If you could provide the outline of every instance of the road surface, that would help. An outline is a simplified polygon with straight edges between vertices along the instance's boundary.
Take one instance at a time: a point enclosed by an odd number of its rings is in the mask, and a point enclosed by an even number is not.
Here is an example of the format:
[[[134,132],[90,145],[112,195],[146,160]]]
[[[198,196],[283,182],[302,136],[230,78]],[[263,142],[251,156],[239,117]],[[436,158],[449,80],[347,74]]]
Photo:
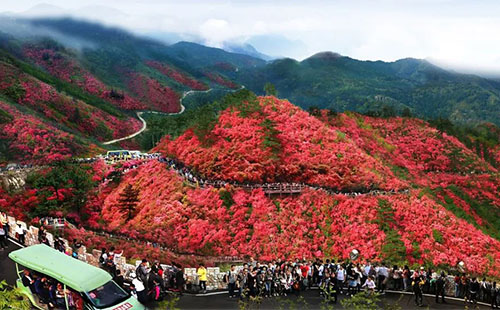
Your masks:
[[[130,139],[140,134],[147,129],[147,124],[145,120],[142,117],[143,112],[136,112],[136,114],[139,119],[142,123],[142,128],[138,131],[132,134],[122,138],[116,139],[109,141],[104,142],[101,144],[107,145]]]

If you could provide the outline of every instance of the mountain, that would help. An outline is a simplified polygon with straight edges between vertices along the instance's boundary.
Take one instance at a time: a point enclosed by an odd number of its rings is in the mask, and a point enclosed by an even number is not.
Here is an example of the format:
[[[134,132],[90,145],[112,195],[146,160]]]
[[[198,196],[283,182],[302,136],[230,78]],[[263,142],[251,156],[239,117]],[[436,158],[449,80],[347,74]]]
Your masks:
[[[222,48],[228,52],[242,54],[261,59],[268,61],[273,60],[274,58],[265,54],[261,53],[250,44],[246,43],[237,43],[228,42],[224,43]]]
[[[175,138],[165,137],[154,150],[177,160],[176,167],[183,167],[196,174],[197,183],[190,183],[184,177],[187,172],[178,173],[164,162],[150,161],[123,175],[114,182],[103,182],[83,212],[89,219],[83,222],[87,227],[132,236],[138,236],[162,244],[177,253],[190,253],[207,257],[230,255],[268,260],[280,258],[324,258],[347,259],[352,248],[358,249],[362,259],[417,266],[425,265],[453,269],[459,261],[465,261],[468,272],[500,276],[500,210],[498,170],[483,160],[455,138],[439,131],[422,120],[402,117],[378,118],[352,113],[333,114],[325,110],[311,115],[287,101],[269,97],[257,97],[247,94],[233,95],[213,120],[194,125]],[[117,206],[120,195],[129,184],[138,189],[139,202],[131,219]],[[266,193],[266,187],[258,188],[264,182],[295,184],[307,185],[300,192],[279,194]],[[213,182],[202,186],[201,180]],[[222,179],[228,183],[218,187]]]
[[[223,89],[240,87],[225,77],[225,73],[234,68],[264,64],[262,60],[243,55],[229,53],[222,50],[181,43],[171,46],[149,39],[138,37],[122,30],[70,19],[46,19],[14,20],[10,18],[3,24],[9,24],[4,30],[17,29],[13,34],[0,32],[0,100],[5,110],[4,126],[11,126],[23,114],[30,115],[33,120],[59,135],[68,134],[79,147],[64,147],[64,152],[54,158],[66,157],[74,155],[82,156],[101,152],[102,142],[127,136],[139,130],[143,126],[130,112],[146,110],[167,113],[178,113],[181,109],[180,101],[185,91],[205,91],[210,88]],[[39,157],[31,150],[19,151],[14,149],[23,143],[19,135],[4,136],[1,160],[31,161]],[[137,142],[133,140],[121,143],[123,147],[138,148]]]
[[[261,94],[267,81],[274,84],[280,97],[289,99],[305,109],[313,107],[326,108],[339,112],[345,111],[374,112],[388,106],[396,113],[406,111],[423,118],[431,119],[442,117],[461,123],[471,123],[490,122],[500,125],[500,82],[471,75],[459,74],[442,69],[424,60],[412,59],[403,59],[390,63],[379,61],[361,61],[329,52],[316,54],[300,62],[292,59],[279,59],[265,66],[241,70],[231,77],[254,92]]]

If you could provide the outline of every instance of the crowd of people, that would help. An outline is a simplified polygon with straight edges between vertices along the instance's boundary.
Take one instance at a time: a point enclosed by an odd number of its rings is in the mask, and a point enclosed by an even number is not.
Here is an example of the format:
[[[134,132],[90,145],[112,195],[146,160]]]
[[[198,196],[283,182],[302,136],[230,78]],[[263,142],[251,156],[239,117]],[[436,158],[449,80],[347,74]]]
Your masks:
[[[500,301],[500,289],[496,282],[484,278],[480,280],[462,273],[450,275],[427,268],[422,267],[412,270],[407,266],[394,266],[390,267],[383,263],[353,263],[349,261],[335,261],[326,259],[286,261],[278,260],[264,263],[258,262],[252,258],[241,266],[232,265],[229,271],[223,274],[222,281],[226,283],[230,298],[266,297],[294,295],[300,295],[302,291],[318,286],[320,295],[327,300],[336,303],[339,295],[354,295],[363,290],[384,294],[386,290],[413,292],[416,305],[423,305],[423,294],[435,294],[435,302],[446,303],[446,292],[454,291],[452,296],[474,304],[480,301],[491,304],[491,308],[497,308]],[[147,259],[143,259],[136,269],[123,274],[117,267],[124,251],[118,252],[113,247],[109,249],[102,249],[99,259],[99,266],[110,274],[118,285],[127,290],[141,302],[145,304],[163,299],[170,290],[182,294],[186,289],[186,281],[182,267],[177,264],[167,266],[155,261],[150,265]],[[58,296],[65,296],[60,291],[61,286],[51,279],[27,271],[22,278],[43,303],[58,305]],[[72,243],[67,245],[63,239],[55,237],[52,243],[48,240],[46,231],[43,225],[38,230],[38,241],[77,259],[82,243],[75,238]],[[205,266],[201,263],[197,269],[197,282],[190,284],[189,291],[205,293],[207,289],[208,274]],[[6,213],[0,213],[0,246],[5,247],[9,228]],[[24,240],[16,232],[19,242]],[[20,224],[14,230],[22,229]]]
[[[29,287],[34,296],[37,298],[37,302],[47,305],[49,309],[66,309],[66,304],[71,309],[83,309],[84,300],[78,292],[68,288],[64,289],[64,287],[61,283],[46,275],[35,272],[32,272],[27,269],[23,270],[22,282],[24,287]]]
[[[119,254],[113,247],[108,250],[104,248],[101,250],[101,254],[99,258],[99,266],[110,274],[115,282],[134,296],[143,304],[148,304],[152,302],[160,301],[166,296],[169,291],[177,292],[182,295],[184,288],[184,273],[182,268],[178,264],[174,264],[167,266],[161,265],[157,260],[150,265],[147,259],[142,260],[135,270],[129,270],[124,276],[117,267],[118,262],[122,256],[123,250]]]
[[[12,163],[5,166],[1,166],[0,168],[0,172],[4,172],[18,170],[30,169],[34,166],[31,164],[22,164]]]
[[[407,193],[409,189],[404,189],[399,191],[393,190],[386,191],[373,188],[340,189],[323,186],[301,183],[276,182],[270,183],[238,183],[234,181],[216,180],[211,180],[206,178],[181,162],[175,159],[160,156],[156,158],[163,163],[164,163],[171,169],[190,183],[200,186],[212,186],[218,188],[224,187],[228,185],[234,186],[249,190],[260,188],[269,193],[300,193],[303,189],[308,188],[319,190],[324,190],[331,194],[339,195],[340,194],[349,196],[368,195],[381,195],[388,194]]]
[[[160,153],[141,153],[137,156],[127,155],[119,155],[113,156],[107,155],[89,158],[79,158],[73,159],[73,163],[91,163],[102,158],[109,163],[113,163],[118,161],[133,160],[157,160],[163,163],[166,163],[168,167],[176,171],[182,177],[189,182],[201,186],[211,186],[219,188],[228,185],[234,186],[249,190],[260,188],[269,193],[300,193],[303,189],[308,188],[319,190],[323,190],[331,194],[338,195],[340,194],[348,196],[369,195],[382,195],[403,193],[407,193],[409,189],[404,189],[399,191],[393,190],[386,191],[375,188],[361,188],[341,189],[317,185],[313,184],[280,182],[264,183],[238,183],[234,181],[218,180],[207,179],[183,163],[175,159],[162,156]],[[7,167],[0,167],[0,171],[16,170],[32,168],[32,165],[9,164]],[[123,173],[140,166],[138,164],[124,170]]]
[[[384,294],[386,290],[413,292],[416,306],[423,306],[423,294],[435,294],[435,302],[447,303],[445,294],[450,285],[455,285],[455,297],[463,298],[467,302],[475,304],[479,301],[491,304],[492,308],[498,306],[499,288],[495,282],[490,282],[484,278],[480,281],[473,277],[468,277],[464,274],[457,275],[454,282],[450,282],[451,277],[442,272],[438,273],[431,269],[420,268],[412,271],[408,266],[401,267],[397,266],[388,267],[384,264],[375,263],[357,264],[346,262],[337,262],[326,260],[285,262],[280,260],[262,264],[252,259],[238,268],[233,264],[230,270],[224,274],[224,280],[227,284],[230,298],[286,296],[292,294],[299,295],[303,291],[317,286],[321,295],[327,300],[335,303],[341,293],[350,296],[364,290]]]

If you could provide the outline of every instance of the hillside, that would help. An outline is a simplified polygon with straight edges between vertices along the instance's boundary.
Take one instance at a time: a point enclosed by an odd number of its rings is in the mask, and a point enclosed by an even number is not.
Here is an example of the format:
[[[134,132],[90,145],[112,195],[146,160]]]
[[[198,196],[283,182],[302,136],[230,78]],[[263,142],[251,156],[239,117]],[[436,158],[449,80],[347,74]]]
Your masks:
[[[353,248],[360,250],[362,258],[396,263],[423,264],[453,267],[462,259],[471,272],[500,276],[500,201],[496,193],[500,190],[498,171],[453,137],[438,131],[425,122],[411,118],[395,118],[383,119],[351,114],[328,115],[326,111],[314,116],[302,111],[286,101],[270,97],[260,97],[252,102],[235,102],[220,113],[217,121],[208,127],[190,129],[174,140],[165,138],[155,150],[183,162],[209,179],[235,181],[221,188],[190,184],[163,163],[151,161],[122,176],[119,182],[105,182],[87,206],[89,226],[157,241],[180,253],[193,253],[212,256],[221,255],[253,256],[264,260],[285,257],[325,257],[347,258]],[[244,190],[238,185],[252,182],[302,182],[314,186],[294,195],[267,195],[262,189]],[[139,190],[139,203],[130,221],[118,207],[118,198],[128,184]],[[373,194],[347,195],[367,188],[388,190]],[[331,187],[342,189],[344,193],[332,194],[321,189]]]
[[[0,100],[12,111],[20,111],[40,123],[57,129],[56,133],[67,134],[80,141],[81,148],[71,148],[67,156],[94,154],[99,148],[99,143],[113,139],[124,137],[139,130],[143,126],[131,111],[156,111],[164,113],[178,113],[181,109],[180,102],[184,92],[191,91],[206,91],[212,88],[223,89],[240,87],[215,70],[220,66],[221,72],[234,65],[223,60],[233,61],[238,65],[252,62],[252,58],[244,55],[233,54],[213,49],[201,62],[207,65],[196,68],[188,64],[193,58],[180,59],[187,53],[181,50],[182,44],[171,48],[155,41],[139,38],[121,30],[69,19],[53,20],[23,20],[27,27],[46,27],[52,29],[56,35],[15,36],[0,32]],[[1,161],[27,161],[31,159],[28,155],[17,153],[10,146],[16,138],[3,137]],[[120,143],[123,147],[138,148],[137,139]],[[72,43],[60,38],[62,33],[73,38]],[[88,48],[73,48],[79,40]],[[4,120],[12,120],[11,116]]]
[[[275,85],[280,97],[287,98],[305,109],[312,107],[326,108],[339,112],[349,111],[366,112],[378,111],[385,107],[390,109],[395,114],[409,113],[425,119],[446,118],[459,123],[473,123],[490,122],[500,126],[500,83],[480,77],[446,71],[424,60],[404,59],[389,63],[378,61],[361,61],[333,53],[326,52],[317,54],[300,62],[292,59],[283,59],[277,60],[263,67],[242,70],[232,76],[237,81],[258,94],[262,94],[265,83],[269,82]]]

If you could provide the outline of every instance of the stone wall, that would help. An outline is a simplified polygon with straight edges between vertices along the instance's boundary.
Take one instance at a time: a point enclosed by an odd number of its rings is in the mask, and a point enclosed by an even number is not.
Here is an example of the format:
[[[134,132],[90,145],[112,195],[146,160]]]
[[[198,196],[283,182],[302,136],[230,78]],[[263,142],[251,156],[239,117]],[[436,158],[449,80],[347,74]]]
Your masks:
[[[15,229],[19,223],[26,232],[25,237],[25,245],[28,246],[38,244],[38,236],[39,228],[34,226],[29,226],[24,222],[16,220],[14,217],[8,216],[9,232],[9,237],[17,241]],[[226,285],[222,280],[222,275],[218,267],[209,268],[207,270],[207,289],[211,290],[220,289],[225,289]],[[88,253],[86,246],[82,246],[78,251],[78,259],[94,266],[99,267],[99,258],[101,254],[101,251],[95,249]],[[128,264],[126,257],[122,256],[117,261],[116,267],[121,271],[121,273],[125,278],[130,280],[129,274],[134,271],[140,262],[136,261],[137,265]],[[188,284],[198,285],[198,282],[196,274],[196,269],[192,268],[185,268],[184,273]],[[61,238],[66,246],[66,254],[71,255],[72,253],[71,244],[68,240]],[[46,236],[50,244],[54,244],[54,237],[52,233],[46,231]],[[165,268],[170,266],[161,264]]]
[[[9,235],[12,239],[16,240],[16,234],[15,229],[19,223],[26,232],[25,239],[25,245],[28,246],[38,244],[38,236],[39,228],[33,226],[29,226],[24,222],[16,220],[14,217],[8,216],[9,231]],[[99,258],[102,252],[98,250],[94,250],[91,252],[87,252],[86,246],[82,246],[78,251],[78,259],[95,266],[99,266]],[[127,263],[126,258],[122,256],[118,261],[117,266],[118,269],[121,270],[122,274],[128,274],[130,270],[135,270],[135,266]],[[66,246],[66,253],[70,255],[72,254],[72,250],[69,242],[65,239],[61,238]],[[53,244],[55,239],[52,233],[46,232],[47,239],[48,239],[50,244]]]

